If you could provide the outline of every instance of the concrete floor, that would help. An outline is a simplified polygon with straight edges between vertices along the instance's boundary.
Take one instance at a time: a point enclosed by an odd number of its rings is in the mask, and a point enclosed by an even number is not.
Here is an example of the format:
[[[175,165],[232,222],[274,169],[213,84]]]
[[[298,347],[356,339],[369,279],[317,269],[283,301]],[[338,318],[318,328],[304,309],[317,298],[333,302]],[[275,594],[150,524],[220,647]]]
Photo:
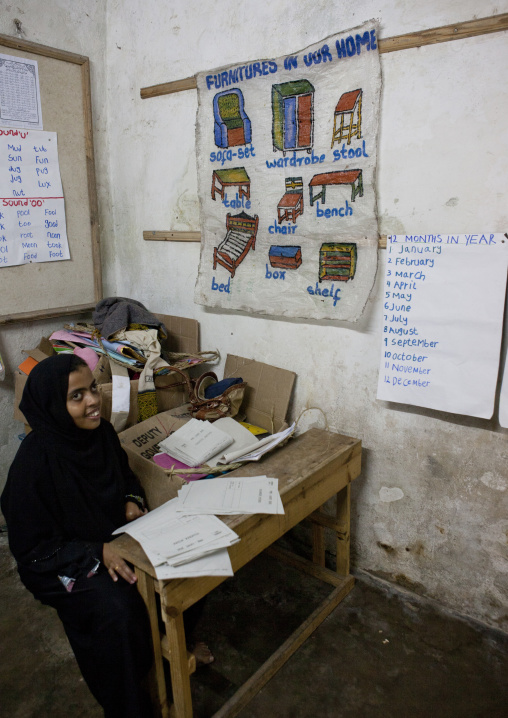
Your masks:
[[[355,588],[266,686],[240,714],[241,718],[437,718],[506,718],[508,714],[508,637],[443,611],[439,607],[360,572]],[[330,588],[274,561],[263,554],[216,590],[208,600],[198,628],[213,650],[217,659],[211,666],[200,668],[191,679],[196,718],[210,717],[311,612],[327,594]],[[54,611],[37,603],[20,583],[3,533],[0,537],[0,717],[5,718],[98,718],[103,715],[82,680]]]

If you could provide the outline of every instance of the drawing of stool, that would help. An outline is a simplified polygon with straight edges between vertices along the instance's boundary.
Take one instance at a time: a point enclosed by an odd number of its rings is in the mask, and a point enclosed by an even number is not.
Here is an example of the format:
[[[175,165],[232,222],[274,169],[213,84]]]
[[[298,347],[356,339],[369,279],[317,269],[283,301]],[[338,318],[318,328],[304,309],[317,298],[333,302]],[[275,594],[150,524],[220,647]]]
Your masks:
[[[361,124],[362,90],[358,89],[343,94],[340,98],[335,109],[334,116],[334,123],[331,147],[332,149],[335,142],[339,143],[347,139],[347,144],[351,144],[351,140],[355,135],[359,140],[361,137]],[[338,117],[340,117],[340,122],[337,128]]]

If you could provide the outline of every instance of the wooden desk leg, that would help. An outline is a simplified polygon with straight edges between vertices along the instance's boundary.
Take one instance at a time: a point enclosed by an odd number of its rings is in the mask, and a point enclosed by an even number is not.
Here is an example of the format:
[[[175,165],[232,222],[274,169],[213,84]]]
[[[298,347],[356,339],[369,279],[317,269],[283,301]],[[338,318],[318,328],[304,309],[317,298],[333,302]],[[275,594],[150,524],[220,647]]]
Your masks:
[[[324,527],[317,524],[313,524],[312,529],[313,563],[323,567],[325,566],[325,550],[324,531]],[[318,511],[323,514],[323,507],[320,507]]]
[[[190,686],[190,678],[183,618],[183,613],[165,605],[164,596],[161,594],[162,610],[162,615],[165,623],[170,655],[170,667],[173,697],[173,711],[171,715],[175,718],[193,718],[192,702]]]
[[[350,574],[350,484],[337,493],[336,516],[337,522],[341,525],[337,531],[336,562],[336,570],[338,574],[346,576]]]
[[[161,639],[159,626],[154,584],[153,579],[141,570],[136,567],[137,586],[147,608],[149,616],[154,654],[154,663],[149,675],[149,690],[157,718],[168,718],[169,712],[161,646]]]

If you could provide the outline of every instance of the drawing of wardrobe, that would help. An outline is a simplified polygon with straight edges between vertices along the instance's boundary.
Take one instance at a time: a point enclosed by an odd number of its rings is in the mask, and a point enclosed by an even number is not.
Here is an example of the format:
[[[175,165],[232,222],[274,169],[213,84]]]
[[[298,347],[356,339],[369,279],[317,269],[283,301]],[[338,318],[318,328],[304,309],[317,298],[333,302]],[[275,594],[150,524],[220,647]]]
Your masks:
[[[272,85],[272,134],[274,151],[280,150],[284,153],[291,150],[306,150],[310,153],[313,145],[314,125],[314,87],[307,79]]]

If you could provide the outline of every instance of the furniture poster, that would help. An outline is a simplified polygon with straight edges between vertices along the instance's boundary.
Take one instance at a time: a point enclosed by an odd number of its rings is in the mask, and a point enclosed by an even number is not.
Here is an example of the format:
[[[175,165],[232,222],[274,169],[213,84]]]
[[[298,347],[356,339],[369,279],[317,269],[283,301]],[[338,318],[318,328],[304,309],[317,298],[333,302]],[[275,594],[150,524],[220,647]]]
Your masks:
[[[357,28],[334,35],[293,55],[225,67],[199,74],[196,136],[201,223],[201,254],[195,301],[206,306],[291,317],[356,321],[361,315],[373,285],[377,268],[378,232],[376,212],[375,181],[381,81],[376,22],[370,21]]]

